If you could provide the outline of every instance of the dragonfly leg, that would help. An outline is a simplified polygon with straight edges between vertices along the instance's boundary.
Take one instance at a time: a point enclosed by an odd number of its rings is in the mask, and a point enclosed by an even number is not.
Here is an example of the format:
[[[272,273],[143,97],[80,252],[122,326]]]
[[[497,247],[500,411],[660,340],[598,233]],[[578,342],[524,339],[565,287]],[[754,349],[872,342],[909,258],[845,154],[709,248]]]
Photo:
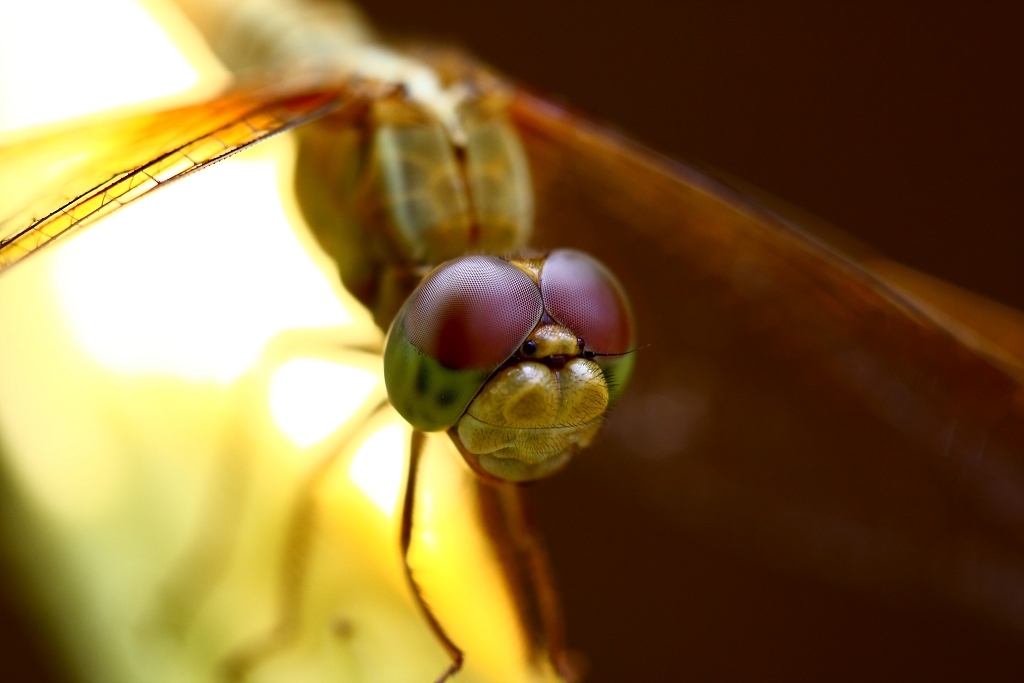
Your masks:
[[[408,561],[408,553],[411,542],[416,491],[416,483],[419,465],[425,442],[425,434],[419,431],[414,431],[412,441],[406,479],[402,511],[400,540],[404,571],[414,596],[430,627],[452,660],[450,664],[434,682],[443,683],[461,669],[465,655],[446,633],[424,598],[421,590],[414,577]]]
[[[568,683],[580,680],[585,665],[580,656],[566,648],[561,607],[550,563],[539,532],[530,512],[524,486],[510,483],[501,483],[477,479],[477,490],[481,516],[515,602],[526,633],[530,636],[530,655],[536,666],[546,656],[559,676]]]

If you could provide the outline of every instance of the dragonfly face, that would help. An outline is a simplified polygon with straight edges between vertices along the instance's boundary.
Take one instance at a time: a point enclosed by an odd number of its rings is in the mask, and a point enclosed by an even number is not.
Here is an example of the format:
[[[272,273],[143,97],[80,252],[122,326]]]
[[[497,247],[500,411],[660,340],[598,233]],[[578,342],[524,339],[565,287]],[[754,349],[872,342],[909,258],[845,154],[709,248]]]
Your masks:
[[[506,261],[493,257],[471,256],[443,264],[429,274],[403,307],[390,331],[385,354],[385,375],[392,403],[411,424],[426,431],[451,429],[464,456],[478,474],[504,481],[525,481],[544,477],[563,467],[577,450],[591,443],[610,404],[621,392],[630,375],[635,334],[629,302],[614,276],[592,257],[570,250],[556,250],[540,259]]]

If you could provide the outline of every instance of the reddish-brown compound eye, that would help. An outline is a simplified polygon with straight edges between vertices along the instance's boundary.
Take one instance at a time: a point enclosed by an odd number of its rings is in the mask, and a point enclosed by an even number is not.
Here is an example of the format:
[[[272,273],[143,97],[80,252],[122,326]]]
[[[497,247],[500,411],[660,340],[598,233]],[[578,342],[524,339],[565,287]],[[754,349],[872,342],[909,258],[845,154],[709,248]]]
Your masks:
[[[553,318],[582,338],[587,350],[607,354],[622,353],[630,350],[633,344],[634,326],[631,308],[623,288],[616,278],[603,264],[586,254],[575,250],[561,249],[551,252],[544,263],[540,276],[541,291],[546,309]]]
[[[411,297],[404,316],[404,332],[411,344],[450,369],[494,369],[514,353],[538,323],[543,311],[541,294],[533,280],[520,269],[498,258],[487,256],[467,256],[444,263],[430,272]]]

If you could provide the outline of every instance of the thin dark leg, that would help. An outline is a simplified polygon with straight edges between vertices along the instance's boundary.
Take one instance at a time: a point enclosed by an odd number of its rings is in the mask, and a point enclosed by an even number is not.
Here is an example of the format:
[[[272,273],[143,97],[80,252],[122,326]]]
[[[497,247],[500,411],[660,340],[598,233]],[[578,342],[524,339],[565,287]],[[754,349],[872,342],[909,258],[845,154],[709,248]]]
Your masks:
[[[536,660],[547,656],[556,672],[568,683],[579,680],[581,663],[575,663],[565,644],[564,627],[560,603],[548,557],[539,532],[530,513],[523,486],[480,481],[478,485],[478,498],[482,516],[511,592],[515,599],[523,625],[530,637],[531,655]]]
[[[418,431],[413,431],[402,512],[400,541],[403,565],[408,582],[419,606],[431,629],[451,658],[452,662],[434,682],[442,683],[461,669],[465,655],[454,643],[446,633],[424,598],[421,590],[416,582],[408,561],[408,553],[411,541],[418,469],[425,441],[425,435]]]

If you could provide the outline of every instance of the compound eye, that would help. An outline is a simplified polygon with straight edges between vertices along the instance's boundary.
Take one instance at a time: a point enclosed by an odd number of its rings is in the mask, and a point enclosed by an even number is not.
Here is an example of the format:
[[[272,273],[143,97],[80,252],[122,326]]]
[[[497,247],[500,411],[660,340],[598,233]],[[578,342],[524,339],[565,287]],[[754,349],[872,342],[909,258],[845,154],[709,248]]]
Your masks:
[[[410,298],[404,317],[404,333],[411,344],[447,368],[484,370],[496,368],[517,350],[539,321],[543,311],[541,294],[533,280],[520,269],[498,258],[487,256],[468,256],[448,261],[431,271]]]
[[[544,263],[540,276],[541,291],[545,308],[554,319],[581,337],[587,349],[598,353],[611,354],[629,352],[634,342],[634,323],[629,301],[619,281],[605,266],[591,256],[575,250],[563,249],[551,252]]]

